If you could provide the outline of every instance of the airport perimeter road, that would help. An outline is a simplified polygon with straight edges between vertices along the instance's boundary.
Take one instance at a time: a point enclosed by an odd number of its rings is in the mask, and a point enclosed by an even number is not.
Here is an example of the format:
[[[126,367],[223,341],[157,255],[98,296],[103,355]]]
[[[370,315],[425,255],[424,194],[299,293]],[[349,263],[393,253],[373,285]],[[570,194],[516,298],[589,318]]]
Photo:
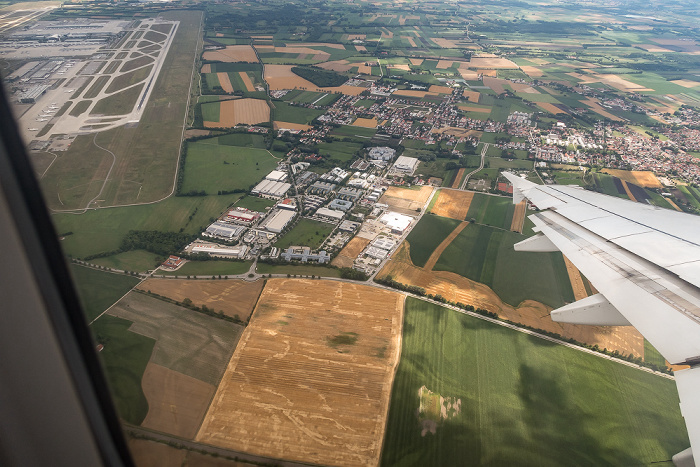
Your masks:
[[[489,143],[484,143],[481,153],[481,160],[479,168],[478,168],[466,175],[464,180],[460,187],[460,190],[465,190],[467,186],[470,177],[474,174],[478,172],[483,169],[485,160],[485,156],[489,146]]]

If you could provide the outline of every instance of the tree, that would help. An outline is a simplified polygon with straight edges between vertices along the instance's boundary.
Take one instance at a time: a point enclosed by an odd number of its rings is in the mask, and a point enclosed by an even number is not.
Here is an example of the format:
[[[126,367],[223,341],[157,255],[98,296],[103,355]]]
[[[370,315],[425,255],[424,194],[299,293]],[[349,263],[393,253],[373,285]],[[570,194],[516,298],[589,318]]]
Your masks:
[[[182,305],[186,307],[190,307],[194,304],[193,303],[190,298],[186,298],[182,300]]]

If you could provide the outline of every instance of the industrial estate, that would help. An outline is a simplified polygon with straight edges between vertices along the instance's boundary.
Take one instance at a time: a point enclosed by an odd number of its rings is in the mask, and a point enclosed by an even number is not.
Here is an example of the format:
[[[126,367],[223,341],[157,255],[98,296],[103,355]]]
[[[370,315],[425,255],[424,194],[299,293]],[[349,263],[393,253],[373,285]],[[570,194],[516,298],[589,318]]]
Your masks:
[[[536,208],[525,200],[515,204],[505,171],[540,184],[567,184],[670,210],[700,212],[700,39],[698,6],[656,1],[653,17],[640,2],[368,2],[304,2],[271,0],[266,2],[0,2],[0,73],[76,283],[136,465],[482,465],[617,465],[662,463],[689,446],[670,364],[632,327],[561,324],[551,320],[550,311],[598,292],[563,254],[516,252],[512,246],[536,234],[528,217]]]

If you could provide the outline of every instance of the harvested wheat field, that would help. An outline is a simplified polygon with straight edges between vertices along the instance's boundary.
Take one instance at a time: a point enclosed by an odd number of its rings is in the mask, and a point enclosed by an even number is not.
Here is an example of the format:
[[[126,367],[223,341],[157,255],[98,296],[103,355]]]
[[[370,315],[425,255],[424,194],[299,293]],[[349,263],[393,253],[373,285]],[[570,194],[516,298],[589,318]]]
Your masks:
[[[615,169],[603,169],[602,172],[612,175],[621,179],[622,180],[635,184],[642,187],[655,188],[662,188],[664,187],[652,171],[630,171]]]
[[[686,79],[679,79],[675,80],[671,80],[672,83],[688,88],[693,88],[699,86],[700,86],[700,82],[698,82]]]
[[[366,47],[361,45],[355,45],[355,49],[360,52],[367,51]]]
[[[565,256],[563,256],[567,271],[571,284],[573,291],[575,300],[577,301],[587,297],[588,295],[585,289],[585,286],[580,272],[572,262]]]
[[[266,65],[264,78],[271,90],[294,89],[301,89],[318,92],[340,92],[347,95],[359,95],[366,89],[362,87],[341,85],[343,86],[322,88],[318,87],[311,82],[295,74],[291,71],[292,65]]]
[[[352,267],[354,262],[357,257],[371,241],[370,239],[363,238],[356,236],[347,244],[333,260],[331,264],[337,267]]]
[[[185,461],[188,451],[184,449],[179,449],[159,442],[142,439],[132,438],[128,440],[128,447],[135,464],[141,467],[181,467]]]
[[[458,220],[465,220],[473,197],[475,193],[465,191],[441,189],[438,193],[438,197],[431,210],[433,214]]]
[[[510,230],[515,232],[522,233],[527,207],[527,202],[524,200],[519,203],[515,205],[515,207],[511,224]]]
[[[431,85],[429,89],[429,92],[433,93],[448,94],[452,94],[453,90],[454,89],[448,86]]]
[[[489,57],[480,56],[476,57],[472,57],[469,62],[469,66],[476,68],[509,69],[515,69],[519,68],[515,63],[507,59],[496,57]]]
[[[338,60],[334,61],[330,61],[316,65],[320,68],[340,72],[346,72],[350,70],[354,65],[346,60]]]
[[[621,180],[621,183],[629,199],[633,201],[638,202],[637,200],[631,191],[628,185],[628,182],[624,180]]]
[[[314,127],[310,126],[310,125],[294,123],[278,121],[273,121],[273,130],[293,130],[306,131]]]
[[[202,57],[204,60],[226,62],[244,62],[255,63],[259,61],[251,45],[234,45],[232,46],[228,46],[223,49],[204,52]]]
[[[643,86],[628,80],[624,79],[617,75],[613,74],[598,74],[594,76],[602,81],[600,82],[607,84],[620,90],[620,91],[627,92],[653,91],[653,89],[647,88]]]
[[[417,45],[413,37],[405,36],[399,36],[403,39],[407,40],[410,46],[413,47],[417,47]]]
[[[138,288],[181,302],[186,298],[190,299],[196,307],[204,305],[217,311],[222,311],[225,315],[233,317],[237,315],[244,321],[248,319],[263,288],[265,282],[261,280],[253,282],[238,280],[230,280],[212,281],[177,279],[163,279],[151,278],[140,284]]]
[[[490,113],[492,109],[488,108],[485,108],[472,106],[461,104],[457,106],[459,107],[458,108],[465,111],[475,112],[486,113]]]
[[[558,333],[562,336],[612,350],[643,356],[644,343],[643,338],[633,327],[596,326],[576,325],[553,322],[549,314],[551,308],[539,302],[527,300],[516,307],[503,303],[496,293],[489,287],[453,273],[445,271],[430,271],[414,266],[410,259],[410,247],[405,240],[379,274],[380,278],[390,274],[397,282],[424,287],[429,294],[439,294],[448,300],[468,304],[497,313],[500,317],[536,328]]]
[[[247,72],[241,71],[240,70],[239,74],[248,92],[254,92],[255,88]]]
[[[149,406],[148,413],[141,426],[164,432],[185,438],[192,439],[196,434],[205,414],[216,388],[212,385],[178,372],[153,363],[148,363],[141,384]]]
[[[424,59],[420,58],[409,58],[410,63],[415,66],[419,66],[423,63]]]
[[[537,106],[541,108],[547,112],[554,114],[558,114],[560,113],[564,114],[568,113],[551,103],[537,102]]]
[[[421,209],[429,198],[434,188],[428,186],[424,186],[417,190],[392,186],[388,188],[384,195],[380,198],[379,202],[389,205],[390,210],[396,211],[400,213],[416,215],[417,209]]]
[[[463,91],[463,96],[467,98],[469,102],[478,103],[479,101],[480,93],[476,91]]]
[[[446,69],[451,68],[454,62],[453,60],[439,60],[436,66],[437,69]]]
[[[357,118],[352,124],[352,126],[354,126],[366,128],[377,128],[378,124],[377,117],[369,119],[365,118]]]
[[[218,122],[214,122],[204,121],[204,126],[210,128],[232,127],[240,123],[249,124],[256,124],[269,121],[270,115],[270,110],[266,101],[258,99],[234,99],[220,102],[220,113]]]
[[[534,78],[535,77],[539,77],[543,75],[543,73],[539,68],[532,66],[520,66],[520,69],[529,76]]]
[[[454,41],[443,38],[430,38],[430,40],[434,42],[437,45],[442,48],[459,48],[459,47]]]
[[[458,170],[458,171],[452,183],[451,188],[458,188],[464,177],[464,172],[465,174],[466,169],[463,167]]]
[[[217,72],[217,77],[221,86],[221,87],[225,92],[229,93],[233,93],[234,89],[230,80],[228,73],[223,72],[219,72],[218,74]]]
[[[388,410],[389,398],[400,349],[404,295],[359,284],[319,280],[273,279],[268,282],[254,314],[231,360],[196,439],[200,442],[255,454],[325,465],[378,465]]]
[[[202,65],[201,72],[202,74],[211,73],[211,64],[207,63],[207,64]]]

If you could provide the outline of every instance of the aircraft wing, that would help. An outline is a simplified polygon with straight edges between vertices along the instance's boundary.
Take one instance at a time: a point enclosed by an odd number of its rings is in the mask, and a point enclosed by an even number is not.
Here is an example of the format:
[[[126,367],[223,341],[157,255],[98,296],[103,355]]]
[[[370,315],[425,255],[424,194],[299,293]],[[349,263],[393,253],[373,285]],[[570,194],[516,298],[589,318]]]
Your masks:
[[[513,185],[514,203],[526,199],[539,210],[528,218],[534,223],[537,235],[515,245],[515,249],[521,251],[561,251],[590,281],[600,293],[552,311],[553,321],[577,324],[606,325],[633,325],[670,363],[691,365],[690,369],[674,372],[691,445],[700,453],[700,362],[700,217],[592,192],[575,186],[538,185],[511,174],[503,173]]]

